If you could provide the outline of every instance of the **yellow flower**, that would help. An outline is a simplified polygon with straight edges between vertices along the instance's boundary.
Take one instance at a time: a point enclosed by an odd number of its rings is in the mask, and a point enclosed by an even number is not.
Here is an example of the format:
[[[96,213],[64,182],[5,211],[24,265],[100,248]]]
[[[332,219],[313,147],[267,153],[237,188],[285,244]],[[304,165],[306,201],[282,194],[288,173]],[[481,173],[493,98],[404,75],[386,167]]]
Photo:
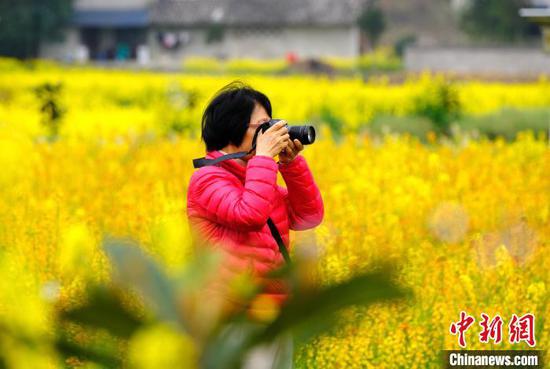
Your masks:
[[[82,276],[92,272],[90,269],[92,261],[97,251],[96,241],[87,226],[81,223],[77,223],[68,226],[62,230],[61,238],[59,246],[59,252],[58,261],[60,269],[65,278],[71,279],[77,276]]]
[[[252,300],[249,312],[248,312],[250,317],[255,320],[268,323],[275,319],[279,312],[279,307],[276,301],[267,295],[261,294]]]
[[[148,326],[143,328],[133,335],[129,343],[128,350],[129,364],[132,369],[154,369],[177,368],[198,368],[198,353],[195,345],[191,338],[185,334],[166,324],[159,323],[152,326]]]

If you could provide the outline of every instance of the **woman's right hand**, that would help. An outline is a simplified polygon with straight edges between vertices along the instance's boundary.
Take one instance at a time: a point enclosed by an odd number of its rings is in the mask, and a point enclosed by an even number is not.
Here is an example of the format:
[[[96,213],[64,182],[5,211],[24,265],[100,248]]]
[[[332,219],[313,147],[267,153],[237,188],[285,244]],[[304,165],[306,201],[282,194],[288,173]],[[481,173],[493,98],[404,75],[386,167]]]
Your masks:
[[[262,155],[271,157],[275,157],[277,155],[287,146],[289,138],[287,123],[285,120],[281,120],[270,127],[264,132],[260,131],[257,136],[256,141],[256,155]]]

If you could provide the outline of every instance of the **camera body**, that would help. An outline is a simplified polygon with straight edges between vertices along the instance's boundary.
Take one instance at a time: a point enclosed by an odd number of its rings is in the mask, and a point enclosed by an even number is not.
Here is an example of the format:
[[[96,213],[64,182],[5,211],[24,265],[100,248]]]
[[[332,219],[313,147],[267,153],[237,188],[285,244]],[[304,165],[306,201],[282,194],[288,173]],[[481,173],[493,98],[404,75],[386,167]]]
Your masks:
[[[290,126],[287,124],[289,135],[291,140],[297,139],[304,145],[312,144],[315,141],[316,135],[314,127],[310,125]],[[259,128],[264,132],[282,119],[271,119],[271,120],[262,124]]]

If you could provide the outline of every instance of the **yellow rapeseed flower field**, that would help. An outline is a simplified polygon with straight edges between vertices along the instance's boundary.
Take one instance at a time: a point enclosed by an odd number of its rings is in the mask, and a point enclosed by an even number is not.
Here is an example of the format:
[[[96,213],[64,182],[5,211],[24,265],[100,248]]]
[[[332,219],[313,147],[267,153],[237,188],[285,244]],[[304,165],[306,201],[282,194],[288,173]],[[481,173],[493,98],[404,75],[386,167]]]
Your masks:
[[[294,122],[305,122],[324,106],[342,117],[346,127],[342,141],[336,143],[327,127],[321,128],[318,141],[303,151],[322,193],[325,205],[325,219],[317,229],[290,234],[293,248],[312,243],[321,251],[318,268],[323,284],[343,280],[360,270],[374,268],[384,260],[398,263],[400,282],[414,291],[414,300],[404,304],[386,304],[367,309],[352,308],[342,312],[342,326],[336,335],[322,336],[296,352],[296,361],[299,368],[439,368],[439,349],[458,349],[457,337],[449,334],[449,326],[463,310],[479,319],[482,312],[501,315],[507,323],[512,314],[535,314],[537,349],[547,350],[550,337],[549,273],[550,267],[550,148],[544,138],[525,131],[513,142],[464,139],[432,142],[425,146],[412,136],[369,137],[356,131],[376,112],[385,111],[404,116],[411,110],[411,97],[433,78],[428,76],[396,86],[382,80],[367,84],[358,79],[250,76],[245,80],[271,97],[275,116]],[[185,209],[187,184],[193,169],[191,161],[205,152],[196,134],[204,104],[214,92],[235,77],[197,76],[47,67],[35,71],[3,67],[0,79],[0,324],[23,335],[51,335],[51,301],[67,306],[79,304],[85,280],[105,280],[109,274],[106,258],[99,249],[102,234],[134,237],[169,270],[185,264],[191,251]],[[514,84],[465,82],[458,87],[465,107],[470,114],[492,112],[504,106],[537,107],[550,106],[550,82],[542,80],[536,83]],[[180,363],[196,356],[186,341],[161,325],[138,335],[130,346],[132,368],[155,368],[161,363]],[[58,141],[40,139],[45,133],[32,88],[45,82],[63,83],[60,104],[66,110]],[[31,352],[24,343],[0,332],[0,350],[8,352],[7,367],[62,368],[49,346]],[[527,348],[526,343],[512,344],[505,338],[500,345],[478,342],[479,323],[467,333],[468,348]],[[155,360],[153,347],[159,347],[158,339],[167,341],[170,355],[182,353],[183,357]],[[168,119],[186,123],[182,135],[164,135]]]

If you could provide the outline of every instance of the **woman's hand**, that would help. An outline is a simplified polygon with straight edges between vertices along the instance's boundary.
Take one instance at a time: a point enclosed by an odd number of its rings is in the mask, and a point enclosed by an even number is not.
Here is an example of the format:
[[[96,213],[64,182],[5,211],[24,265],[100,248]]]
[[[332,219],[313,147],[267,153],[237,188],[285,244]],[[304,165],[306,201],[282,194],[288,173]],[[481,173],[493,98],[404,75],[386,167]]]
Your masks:
[[[290,163],[298,154],[298,153],[304,149],[303,145],[298,139],[294,139],[293,141],[289,139],[288,142],[287,146],[284,150],[279,153],[279,163],[286,164]]]
[[[289,140],[288,128],[286,127],[287,121],[281,120],[269,128],[264,132],[260,131],[257,136],[256,141],[256,155],[262,155],[272,157],[276,156],[278,154],[286,147]]]

